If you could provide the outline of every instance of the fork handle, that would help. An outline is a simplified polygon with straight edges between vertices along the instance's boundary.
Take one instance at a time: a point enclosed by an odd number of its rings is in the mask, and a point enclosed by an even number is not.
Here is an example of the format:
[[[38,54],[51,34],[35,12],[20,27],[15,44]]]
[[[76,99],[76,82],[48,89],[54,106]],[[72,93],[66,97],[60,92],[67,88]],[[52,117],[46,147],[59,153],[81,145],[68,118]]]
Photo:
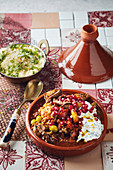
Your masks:
[[[15,109],[14,113],[13,113],[8,125],[5,131],[3,136],[0,140],[0,147],[5,148],[7,147],[11,138],[15,128],[18,120],[19,118],[20,113],[20,109]]]

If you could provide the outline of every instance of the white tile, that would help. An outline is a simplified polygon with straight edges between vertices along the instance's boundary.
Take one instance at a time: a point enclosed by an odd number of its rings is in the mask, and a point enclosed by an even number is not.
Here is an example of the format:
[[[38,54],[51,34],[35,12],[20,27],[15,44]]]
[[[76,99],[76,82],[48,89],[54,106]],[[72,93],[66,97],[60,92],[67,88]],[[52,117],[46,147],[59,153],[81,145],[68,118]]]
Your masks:
[[[112,78],[112,89],[113,87],[113,76]]]
[[[109,48],[112,52],[113,50],[113,45],[109,46],[106,47]]]
[[[95,84],[83,84],[82,82],[81,89],[95,89]]]
[[[80,89],[78,90],[85,89],[95,89],[95,84],[88,84],[78,83],[71,80],[67,78],[67,77],[62,74],[62,88],[65,89]]]
[[[74,18],[77,19],[87,19],[88,21],[88,15],[87,11],[76,11],[78,12],[74,12]]]
[[[43,29],[31,29],[31,38],[38,42],[43,39],[45,39],[45,30]]]
[[[79,18],[75,19],[75,28],[81,28],[81,30],[83,26],[88,24],[88,19],[77,19]]]
[[[113,45],[113,36],[109,37],[105,37],[107,38],[107,45],[109,46]]]
[[[113,36],[113,27],[105,27],[105,30],[106,36]]]
[[[50,47],[61,47],[61,41],[60,37],[48,37],[47,39]]]
[[[69,79],[65,76],[62,74],[62,88],[65,89],[79,89],[78,83],[74,82],[73,81]]]
[[[107,46],[107,41],[105,36],[99,36],[97,39],[101,45],[103,45]]]
[[[98,27],[99,36],[100,36],[104,37],[105,35],[105,28],[103,27]]]
[[[96,84],[96,88],[99,89],[111,89],[112,87],[112,82],[110,78],[109,80],[99,83]]]
[[[62,20],[70,20],[68,19],[72,20],[73,18],[73,13],[71,12],[59,12],[59,19]]]
[[[60,28],[74,28],[73,20],[60,20]]]
[[[56,36],[60,37],[60,29],[46,29],[46,35],[47,39],[49,37],[58,37]]]
[[[50,47],[54,47],[61,46],[60,32],[60,30],[58,29],[46,29],[46,39],[48,40],[49,44]]]
[[[109,141],[105,142],[106,141],[102,142],[102,152],[103,164],[103,168],[104,166],[103,170],[113,170],[113,153],[112,149],[113,145],[113,142]]]

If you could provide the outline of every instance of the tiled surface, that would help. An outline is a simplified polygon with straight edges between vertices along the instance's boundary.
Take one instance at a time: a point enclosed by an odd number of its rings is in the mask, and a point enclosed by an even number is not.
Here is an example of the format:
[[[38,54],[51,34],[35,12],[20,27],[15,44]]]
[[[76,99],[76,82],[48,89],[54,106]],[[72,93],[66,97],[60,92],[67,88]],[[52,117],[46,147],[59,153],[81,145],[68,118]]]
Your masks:
[[[104,170],[112,170],[113,168],[113,142],[102,142],[102,147],[103,161]]]
[[[89,12],[90,16],[88,20],[88,13],[87,11],[78,12],[74,11],[75,12],[62,12],[55,14],[53,18],[50,18],[51,14],[47,15],[39,15],[33,14],[32,17],[36,17],[32,24],[31,35],[32,39],[37,43],[42,39],[47,39],[49,43],[50,47],[57,47],[56,50],[49,52],[54,55],[54,58],[60,54],[59,47],[63,47],[63,51],[68,47],[75,45],[80,39],[80,34],[81,28],[84,24],[91,23],[95,23],[98,27],[99,35],[98,40],[101,45],[107,45],[113,51],[113,19],[109,15],[113,16],[113,12],[107,12],[107,19],[111,19],[107,23],[105,20],[105,12],[96,12],[90,13]],[[95,97],[99,97],[98,98],[108,114],[111,115],[113,114],[113,105],[112,101],[113,93],[112,95],[113,82],[113,78],[105,82],[94,84],[83,84],[74,82],[70,80],[63,75],[62,76],[62,88],[69,89],[78,89],[82,91],[87,92]],[[25,146],[29,148],[26,159],[26,169],[28,170],[34,168],[37,164],[37,154],[39,157],[39,151],[35,149],[33,153],[32,152],[34,148],[30,145],[27,144],[26,146],[24,142],[15,141],[17,142],[11,142],[11,146],[13,149],[10,148],[8,153],[15,151],[14,152],[14,156],[12,159],[13,164],[9,165],[8,159],[2,158],[0,153],[0,162],[2,160],[0,166],[1,170],[2,170],[5,165],[6,169],[17,169],[25,170]],[[75,164],[77,169],[82,170],[86,169],[89,170],[93,168],[98,170],[102,170],[101,153],[101,149],[100,145],[96,148],[96,152],[91,150],[91,160],[96,160],[97,164],[93,161],[86,165],[86,157],[82,156],[71,158],[65,158],[65,170],[75,169]],[[104,170],[109,170],[113,169],[113,159],[112,155],[113,151],[112,144],[113,139],[111,131],[106,135],[105,142],[102,143],[102,151]],[[49,161],[49,166],[53,166],[52,162],[55,161],[54,158],[47,158],[41,151],[40,153],[43,158],[43,161]],[[53,167],[59,170],[59,163],[62,160],[58,160],[57,165]],[[88,161],[90,153],[86,155]],[[56,73],[57,68],[51,71]],[[44,71],[43,76],[47,75]],[[62,166],[60,169],[63,169],[63,161]],[[51,62],[55,62],[53,59]],[[34,22],[37,20],[39,22]],[[110,126],[109,129],[112,130]],[[41,163],[39,159],[40,165]],[[104,100],[103,98],[104,95]],[[30,163],[31,160],[31,165]]]
[[[25,168],[25,142],[16,141],[12,141],[7,149],[5,150],[0,149],[0,170],[24,170]]]
[[[35,28],[58,28],[59,26],[59,14],[57,13],[33,13],[32,16],[32,26],[33,30]]]

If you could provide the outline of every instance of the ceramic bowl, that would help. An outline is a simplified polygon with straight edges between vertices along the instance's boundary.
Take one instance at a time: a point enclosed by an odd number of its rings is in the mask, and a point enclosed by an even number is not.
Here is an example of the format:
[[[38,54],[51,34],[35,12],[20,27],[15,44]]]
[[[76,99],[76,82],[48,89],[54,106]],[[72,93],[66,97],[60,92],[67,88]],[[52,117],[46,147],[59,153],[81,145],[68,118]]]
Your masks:
[[[76,146],[67,147],[59,146],[54,145],[46,142],[42,140],[42,139],[35,135],[35,133],[31,130],[30,123],[30,118],[32,114],[34,109],[36,109],[38,104],[44,102],[44,94],[43,94],[37,98],[37,99],[32,102],[30,106],[26,115],[26,129],[29,137],[32,141],[34,143],[40,148],[44,151],[55,155],[64,156],[69,156],[80,155],[90,151],[93,149],[102,142],[106,133],[107,125],[107,117],[105,112],[103,108],[100,104],[95,98],[91,97],[92,100],[96,102],[99,107],[101,111],[101,115],[100,118],[102,122],[103,120],[104,125],[104,129],[101,135],[98,139],[87,142],[87,143]],[[63,94],[84,93],[83,92],[76,90],[70,90],[62,89]]]
[[[14,77],[8,76],[0,72],[0,74],[8,80],[14,83],[24,83],[30,81],[32,79],[36,78],[39,72],[45,67],[42,68],[41,69],[41,70],[40,70],[34,74],[29,76],[23,77]],[[46,63],[46,55],[48,54],[49,50],[49,45],[47,40],[41,40],[38,44],[38,46],[32,45],[33,44],[29,44],[27,45],[31,45],[35,47],[40,51],[41,51],[45,59],[45,63]],[[45,44],[46,48],[44,53],[41,48],[42,44]],[[45,64],[43,65],[45,66]]]

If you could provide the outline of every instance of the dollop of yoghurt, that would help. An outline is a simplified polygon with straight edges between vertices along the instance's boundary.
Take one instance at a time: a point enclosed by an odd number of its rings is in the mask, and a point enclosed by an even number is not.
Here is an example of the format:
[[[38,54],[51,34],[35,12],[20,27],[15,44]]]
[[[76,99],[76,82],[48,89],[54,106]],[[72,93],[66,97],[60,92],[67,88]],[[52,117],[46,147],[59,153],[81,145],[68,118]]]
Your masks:
[[[86,113],[81,112],[81,115],[78,117],[83,119],[82,122],[82,127],[80,132],[79,130],[79,133],[77,141],[78,142],[83,139],[85,141],[83,142],[87,142],[90,141],[94,139],[98,139],[101,135],[103,130],[104,130],[104,126],[99,119],[94,115],[97,115],[97,111],[95,107],[92,111],[92,114],[89,110],[90,110],[92,106],[88,101],[84,101],[86,102],[84,103],[88,105],[88,110]]]

